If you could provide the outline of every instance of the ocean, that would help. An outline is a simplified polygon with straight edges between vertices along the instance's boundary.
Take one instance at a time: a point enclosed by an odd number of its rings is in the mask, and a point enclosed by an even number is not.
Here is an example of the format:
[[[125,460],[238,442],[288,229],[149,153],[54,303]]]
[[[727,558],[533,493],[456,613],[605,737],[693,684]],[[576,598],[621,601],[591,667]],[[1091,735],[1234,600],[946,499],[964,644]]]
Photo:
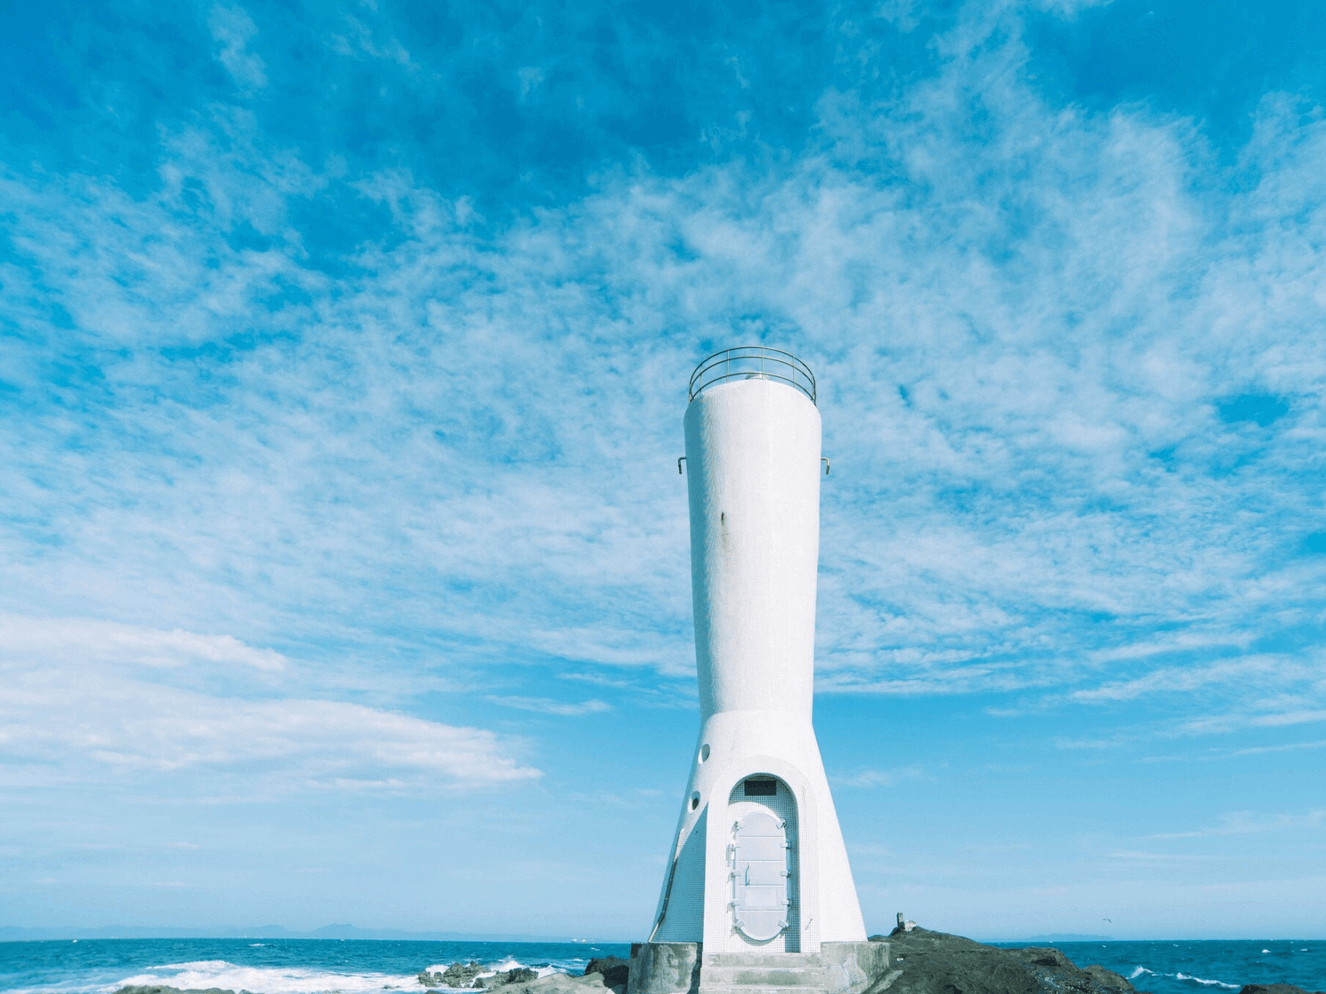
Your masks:
[[[1099,964],[1129,979],[1138,990],[1161,994],[1236,991],[1246,984],[1289,983],[1312,991],[1326,990],[1326,941],[1286,940],[1191,940],[1183,941],[1113,941],[1033,943],[996,943],[1001,946],[1053,945],[1079,966]]]
[[[416,977],[421,970],[437,971],[451,962],[477,960],[498,971],[526,965],[544,974],[555,971],[581,973],[590,957],[629,954],[629,945],[609,943],[430,942],[412,941],[313,939],[84,939],[0,942],[0,993],[20,994],[109,994],[124,985],[162,984],[181,988],[220,988],[261,994],[359,994],[363,992],[398,991],[425,994]],[[1292,983],[1310,990],[1326,989],[1326,941],[1233,941],[1067,942],[1054,944],[1079,965],[1098,963],[1130,979],[1139,990],[1168,994],[1237,990],[1247,983]]]

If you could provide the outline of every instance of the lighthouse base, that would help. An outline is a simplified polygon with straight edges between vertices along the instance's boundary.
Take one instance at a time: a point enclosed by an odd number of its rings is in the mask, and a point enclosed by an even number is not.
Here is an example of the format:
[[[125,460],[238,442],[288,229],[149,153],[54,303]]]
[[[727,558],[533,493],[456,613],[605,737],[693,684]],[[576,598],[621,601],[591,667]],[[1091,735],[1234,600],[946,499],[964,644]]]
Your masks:
[[[632,945],[627,994],[860,994],[889,971],[889,944],[885,942],[862,942],[823,942],[818,953],[754,952],[727,952],[704,954],[702,943],[637,943]]]

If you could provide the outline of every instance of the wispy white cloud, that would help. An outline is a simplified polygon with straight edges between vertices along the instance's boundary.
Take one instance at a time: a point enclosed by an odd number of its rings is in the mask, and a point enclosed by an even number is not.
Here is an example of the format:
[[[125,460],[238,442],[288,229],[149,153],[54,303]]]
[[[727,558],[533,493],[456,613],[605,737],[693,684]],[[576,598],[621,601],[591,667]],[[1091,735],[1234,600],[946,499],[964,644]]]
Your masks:
[[[1167,853],[1154,852],[1142,850],[1118,849],[1109,851],[1104,854],[1107,859],[1133,862],[1163,864],[1172,863],[1218,861],[1227,858],[1215,854]]]
[[[1031,6],[1056,13],[1060,16],[1070,18],[1084,10],[1092,8],[1106,6],[1114,0],[1032,0]]]
[[[531,697],[491,695],[486,699],[503,706],[528,711],[564,716],[582,716],[587,714],[602,713],[612,710],[612,706],[604,701],[593,699],[581,702],[568,702],[545,698],[535,698]]]
[[[5,781],[29,785],[105,779],[98,767],[120,775],[173,773],[204,768],[252,776],[233,789],[236,799],[304,789],[378,789],[413,792],[487,787],[537,779],[541,773],[512,757],[512,744],[483,729],[456,727],[343,702],[306,700],[225,700],[152,685],[97,681],[84,692],[19,681],[0,692],[0,747],[11,764]]]
[[[1326,810],[1312,810],[1300,815],[1281,814],[1266,816],[1250,811],[1229,812],[1220,816],[1216,825],[1192,831],[1156,834],[1148,837],[1154,839],[1182,839],[1253,834],[1290,829],[1312,828],[1321,825],[1326,817]]]
[[[407,49],[397,38],[389,34],[384,37],[378,37],[373,28],[362,20],[346,12],[338,29],[330,36],[329,47],[339,55],[352,57],[388,60],[410,69],[416,68]]]
[[[280,693],[288,661],[270,650],[256,649],[232,637],[150,629],[78,619],[39,619],[5,616],[0,627],[0,756],[8,763],[5,784],[31,786],[205,770],[240,777],[232,787],[236,799],[293,790],[336,788],[423,792],[497,786],[538,779],[540,771],[519,761],[520,743],[482,729],[453,726],[343,700],[308,699]],[[196,688],[154,680],[185,667]],[[255,671],[256,686],[246,686],[235,667]]]
[[[1278,745],[1249,747],[1230,751],[1229,755],[1233,757],[1242,756],[1261,755],[1271,753],[1296,751],[1308,749],[1326,748],[1326,740],[1305,741],[1307,742],[1283,743]]]
[[[248,44],[258,33],[257,28],[250,16],[240,6],[217,4],[211,10],[208,17],[208,25],[213,37],[222,47],[216,57],[244,89],[258,89],[267,85],[266,66],[260,57],[246,50]]]
[[[1270,728],[1326,721],[1326,709],[1300,707],[1287,710],[1273,708],[1257,710],[1251,709],[1233,713],[1211,713],[1183,722],[1179,727],[1180,732],[1188,734],[1212,734],[1252,728]]]
[[[204,635],[175,629],[168,631],[80,618],[36,618],[0,614],[0,659],[39,659],[47,663],[106,659],[147,666],[178,666],[197,661],[213,664],[236,664],[260,670],[279,672],[285,668],[287,661],[281,654],[266,648],[249,646],[230,635]]]
[[[1162,667],[1130,680],[1107,683],[1092,688],[1071,692],[1069,699],[1081,702],[1125,701],[1148,695],[1163,693],[1188,693],[1212,684],[1232,685],[1283,686],[1298,682],[1309,682],[1317,675],[1318,667],[1310,662],[1279,656],[1254,655],[1239,657],[1210,664]]]
[[[882,770],[868,769],[849,774],[835,776],[833,780],[834,784],[850,787],[891,787],[903,780],[925,777],[924,771],[918,764]]]

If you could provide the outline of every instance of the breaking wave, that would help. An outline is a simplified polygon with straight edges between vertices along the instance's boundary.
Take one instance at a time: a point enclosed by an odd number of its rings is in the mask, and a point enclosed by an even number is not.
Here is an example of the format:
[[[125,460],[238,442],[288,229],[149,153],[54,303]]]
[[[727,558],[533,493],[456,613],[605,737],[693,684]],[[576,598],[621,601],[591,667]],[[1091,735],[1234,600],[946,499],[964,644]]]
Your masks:
[[[364,994],[389,990],[409,990],[417,994],[423,991],[416,974],[403,975],[373,972],[353,973],[337,973],[314,968],[244,966],[223,960],[201,960],[150,967],[147,971],[117,980],[100,988],[101,994],[109,994],[125,986],[163,985],[184,989],[220,988],[251,994]],[[515,969],[526,968],[526,964],[511,957],[489,965],[478,977],[489,977]],[[556,973],[575,973],[575,964],[569,962],[532,967],[540,978]],[[434,964],[425,968],[430,972],[444,972],[450,964]]]
[[[1240,989],[1242,985],[1226,983],[1218,980],[1207,979],[1179,972],[1173,974],[1157,972],[1140,965],[1129,974],[1127,979],[1131,981],[1143,976],[1163,977],[1181,981],[1188,981],[1199,985],[1232,989]]]
[[[124,986],[161,985],[187,989],[219,988],[263,994],[362,994],[370,991],[420,989],[417,975],[398,975],[370,972],[341,974],[318,969],[242,966],[223,960],[202,960],[189,962],[166,964],[120,980],[101,989],[108,994]]]
[[[1175,974],[1175,979],[1182,980],[1191,981],[1201,985],[1210,986],[1216,986],[1231,989],[1239,989],[1244,985],[1227,983],[1216,980],[1212,980],[1184,974],[1181,972]]]

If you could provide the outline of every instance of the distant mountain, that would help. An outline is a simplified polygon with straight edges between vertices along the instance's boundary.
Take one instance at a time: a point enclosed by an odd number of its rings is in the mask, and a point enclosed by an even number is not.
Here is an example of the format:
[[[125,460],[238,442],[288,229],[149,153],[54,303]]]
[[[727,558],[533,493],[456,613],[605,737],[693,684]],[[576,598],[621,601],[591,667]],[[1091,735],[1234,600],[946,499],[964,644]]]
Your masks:
[[[130,938],[271,938],[343,940],[453,941],[532,942],[576,942],[571,938],[501,933],[413,932],[396,929],[366,929],[347,924],[333,924],[311,931],[298,931],[275,925],[252,927],[231,926],[210,928],[189,928],[158,926],[50,927],[34,927],[0,926],[0,941],[23,941]]]

